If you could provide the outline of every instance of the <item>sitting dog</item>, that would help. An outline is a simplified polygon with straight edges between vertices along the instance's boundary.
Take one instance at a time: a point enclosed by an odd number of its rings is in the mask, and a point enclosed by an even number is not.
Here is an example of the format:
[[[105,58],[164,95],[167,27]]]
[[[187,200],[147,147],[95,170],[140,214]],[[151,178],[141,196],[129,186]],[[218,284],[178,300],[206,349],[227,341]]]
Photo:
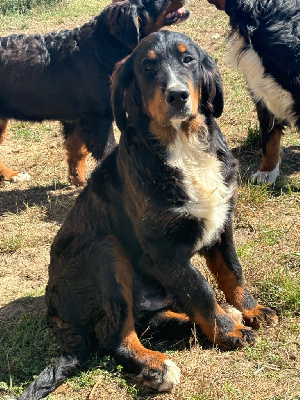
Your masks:
[[[229,57],[232,62],[239,67],[245,76],[251,93],[256,105],[262,136],[263,159],[257,173],[253,174],[253,180],[258,183],[273,183],[279,175],[280,151],[280,141],[284,126],[292,123],[299,131],[300,127],[300,48],[299,44],[300,36],[300,9],[298,0],[247,0],[207,0],[219,9],[224,10],[230,18],[231,33],[230,38]]]
[[[195,323],[211,341],[229,350],[254,344],[257,335],[253,329],[264,323],[271,325],[278,321],[275,312],[258,304],[244,285],[242,270],[235,251],[232,233],[232,221],[237,189],[237,163],[228,149],[225,140],[214,119],[221,115],[223,107],[222,83],[214,62],[198,45],[185,35],[168,31],[159,31],[143,39],[131,55],[119,63],[112,77],[112,104],[117,125],[122,132],[119,145],[96,169],[65,220],[52,245],[46,299],[49,323],[59,342],[61,354],[51,366],[46,368],[21,396],[20,400],[41,398],[59,385],[90,353],[94,339],[128,370],[136,374],[144,384],[159,391],[170,391],[179,381],[179,368],[164,354],[146,349],[138,339],[137,328],[143,331],[148,327],[173,326]],[[210,269],[226,297],[226,301],[240,311],[246,326],[232,318],[217,303],[212,288],[190,260],[197,251],[203,254]]]
[[[72,183],[80,186],[86,184],[85,171],[85,160],[89,151],[97,159],[101,159],[110,134],[110,148],[115,145],[112,129],[113,114],[110,105],[110,78],[115,64],[131,52],[144,36],[165,26],[184,21],[190,14],[182,8],[184,0],[126,0],[113,3],[107,7],[96,17],[80,28],[42,35],[12,35],[0,38],[0,144],[5,140],[8,118],[27,121],[58,120],[62,122],[66,143],[69,171],[69,178]],[[11,170],[0,159],[0,176],[11,181],[17,181],[30,178],[28,174]]]

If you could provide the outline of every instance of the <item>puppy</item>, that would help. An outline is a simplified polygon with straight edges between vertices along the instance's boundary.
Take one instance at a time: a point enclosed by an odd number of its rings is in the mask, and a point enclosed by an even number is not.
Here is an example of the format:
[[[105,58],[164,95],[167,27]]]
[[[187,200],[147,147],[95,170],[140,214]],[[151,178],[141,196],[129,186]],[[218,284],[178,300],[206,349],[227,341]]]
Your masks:
[[[184,0],[126,0],[113,3],[107,7],[96,17],[80,28],[42,35],[12,35],[0,38],[0,145],[5,138],[8,118],[27,121],[58,120],[62,122],[66,143],[69,171],[69,178],[72,183],[80,186],[86,184],[85,169],[85,159],[90,151],[97,160],[101,159],[110,133],[109,148],[113,148],[115,143],[112,131],[113,114],[110,105],[110,79],[115,63],[130,53],[144,36],[165,26],[186,20],[190,14],[182,8]],[[0,176],[14,182],[30,178],[28,174],[11,170],[0,159]]]
[[[229,43],[229,57],[233,64],[237,65],[244,74],[257,109],[258,117],[262,134],[262,140],[263,158],[259,170],[252,176],[255,183],[273,183],[279,175],[280,151],[280,141],[284,126],[290,124],[300,130],[300,48],[299,44],[300,36],[299,28],[300,22],[299,0],[285,0],[207,0],[221,10],[225,10],[230,18],[231,33]]]
[[[60,344],[60,355],[53,365],[45,369],[21,396],[20,400],[41,398],[57,387],[89,354],[95,340],[129,371],[138,375],[143,383],[158,391],[170,391],[179,381],[179,368],[164,354],[146,349],[139,340],[137,332],[152,327],[157,335],[161,327],[168,328],[196,324],[210,341],[230,350],[254,344],[256,339],[255,329],[263,323],[271,325],[276,323],[277,317],[274,311],[258,304],[245,287],[241,268],[235,251],[232,234],[232,218],[236,200],[237,178],[237,163],[228,149],[225,140],[214,119],[222,114],[223,100],[221,79],[213,61],[198,45],[185,35],[166,30],[151,34],[141,42],[131,55],[119,63],[112,77],[112,103],[116,122],[122,133],[119,145],[93,173],[86,188],[82,191],[53,242],[46,295],[49,323]],[[210,269],[224,293],[227,302],[240,311],[244,324],[228,315],[217,303],[212,288],[190,260],[197,251],[203,254]]]

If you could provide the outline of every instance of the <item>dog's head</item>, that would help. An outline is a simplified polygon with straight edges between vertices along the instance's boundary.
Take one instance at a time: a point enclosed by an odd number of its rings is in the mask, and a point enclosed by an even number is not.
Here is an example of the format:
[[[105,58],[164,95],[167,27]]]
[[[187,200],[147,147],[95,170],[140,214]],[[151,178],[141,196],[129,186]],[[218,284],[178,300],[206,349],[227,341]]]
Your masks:
[[[158,31],[143,39],[133,53],[117,65],[112,78],[112,104],[117,125],[121,131],[125,129],[128,121],[136,121],[140,114],[145,114],[160,127],[177,126],[184,122],[190,122],[200,114],[210,117],[217,117],[221,115],[223,108],[223,96],[221,78],[213,61],[201,48],[186,35],[169,31]]]
[[[189,16],[189,12],[183,8],[186,0],[115,0],[112,4],[105,8],[101,14],[101,19],[107,26],[111,34],[126,45],[132,49],[137,45],[140,40],[152,32],[154,32],[164,27],[185,21]]]

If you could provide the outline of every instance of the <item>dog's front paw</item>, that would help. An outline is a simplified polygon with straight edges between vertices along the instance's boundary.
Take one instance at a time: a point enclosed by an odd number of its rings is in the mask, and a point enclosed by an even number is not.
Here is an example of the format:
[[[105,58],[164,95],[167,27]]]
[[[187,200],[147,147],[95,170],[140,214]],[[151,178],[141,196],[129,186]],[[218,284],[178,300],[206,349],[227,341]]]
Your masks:
[[[226,314],[222,314],[217,317],[216,321],[216,325],[214,335],[214,343],[215,343],[227,349],[233,349],[242,348],[254,345],[257,339],[257,333],[253,330],[236,321]]]
[[[264,306],[258,304],[257,306],[250,310],[248,310],[244,309],[242,312],[244,321],[246,325],[250,326],[255,329],[259,329],[262,326],[270,326],[268,327],[275,326],[278,322],[278,317],[275,311],[268,307],[264,307]]]
[[[172,391],[175,385],[179,384],[180,380],[180,370],[175,363],[168,359],[163,362],[161,369],[153,368],[148,366],[144,368],[138,377],[141,382],[146,386],[151,387],[151,388],[160,392],[167,391]]]

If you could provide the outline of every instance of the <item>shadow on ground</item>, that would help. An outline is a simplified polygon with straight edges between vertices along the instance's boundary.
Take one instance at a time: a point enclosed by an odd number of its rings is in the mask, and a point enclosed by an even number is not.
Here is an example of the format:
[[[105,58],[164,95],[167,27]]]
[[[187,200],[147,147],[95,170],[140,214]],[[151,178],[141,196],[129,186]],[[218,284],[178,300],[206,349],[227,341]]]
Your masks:
[[[2,216],[6,213],[14,213],[16,214],[29,208],[34,206],[43,207],[45,211],[45,220],[61,223],[65,217],[66,213],[74,202],[75,199],[81,190],[66,184],[61,184],[57,185],[53,185],[32,187],[24,189],[18,189],[15,185],[11,185],[8,190],[0,191],[0,216]]]
[[[300,189],[299,185],[297,185],[292,182],[290,187],[289,179],[292,175],[296,173],[300,173],[300,146],[290,146],[282,148],[281,155],[280,176],[281,184],[281,188],[285,190],[284,186],[288,185],[289,187],[285,189],[298,192]],[[243,182],[247,182],[251,177],[251,175],[257,171],[259,167],[261,161],[262,155],[262,150],[252,147],[246,142],[240,146],[233,148],[232,152],[239,161],[241,178]]]

